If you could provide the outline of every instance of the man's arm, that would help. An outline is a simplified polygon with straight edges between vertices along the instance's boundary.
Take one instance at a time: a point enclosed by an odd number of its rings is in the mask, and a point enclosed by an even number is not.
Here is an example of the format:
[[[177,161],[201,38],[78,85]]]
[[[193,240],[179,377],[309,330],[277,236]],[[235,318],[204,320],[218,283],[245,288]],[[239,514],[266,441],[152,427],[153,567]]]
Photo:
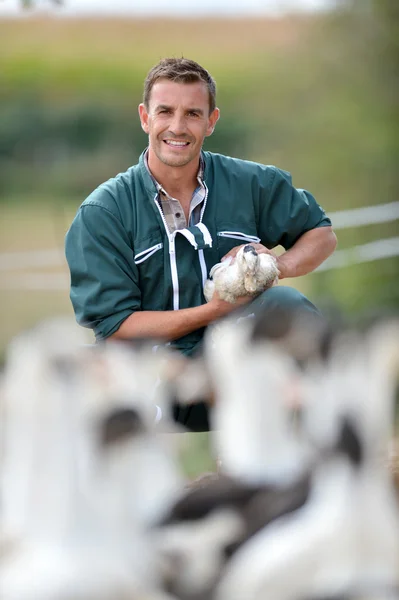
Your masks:
[[[291,248],[279,256],[261,244],[252,243],[258,253],[263,253],[272,254],[277,259],[278,267],[280,274],[280,279],[295,277],[305,275],[311,272],[315,269],[331,255],[335,249],[337,244],[337,238],[330,225],[310,230],[304,233]],[[232,249],[222,260],[230,256],[235,256],[242,245]]]
[[[305,275],[313,271],[333,253],[337,244],[337,239],[335,234],[330,226],[326,226],[310,230],[303,234],[290,249],[277,258],[278,266],[280,273],[280,279]]]
[[[245,304],[252,299],[250,296],[237,299],[237,302],[233,304],[221,300],[215,292],[210,302],[196,307],[177,310],[165,311],[137,311],[128,316],[123,322],[119,328],[109,339],[115,339],[148,337],[170,341],[181,337],[208,325],[215,320],[224,316],[230,313],[240,306]]]

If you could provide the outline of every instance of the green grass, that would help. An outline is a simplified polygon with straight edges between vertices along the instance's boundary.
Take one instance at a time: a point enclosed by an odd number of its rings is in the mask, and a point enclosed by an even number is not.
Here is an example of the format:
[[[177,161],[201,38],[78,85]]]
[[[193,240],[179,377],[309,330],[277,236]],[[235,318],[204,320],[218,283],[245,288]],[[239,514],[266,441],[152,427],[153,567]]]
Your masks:
[[[74,318],[68,291],[69,274],[63,254],[63,241],[65,233],[75,211],[74,207],[53,206],[50,202],[38,202],[37,198],[32,197],[27,199],[20,199],[12,203],[3,203],[0,224],[0,253],[4,262],[4,254],[19,252],[27,253],[42,250],[60,248],[60,266],[53,267],[0,269],[0,304],[2,308],[0,320],[0,357],[4,358],[5,348],[13,336],[41,320],[51,317],[64,315]],[[45,273],[63,277],[65,281],[65,289],[60,291],[26,289],[15,285],[15,280],[26,275],[30,276]]]
[[[212,472],[216,471],[216,458],[213,451],[210,433],[205,432],[203,433],[184,433],[181,442],[180,462],[182,470],[188,479],[193,479],[199,475],[206,472]]]

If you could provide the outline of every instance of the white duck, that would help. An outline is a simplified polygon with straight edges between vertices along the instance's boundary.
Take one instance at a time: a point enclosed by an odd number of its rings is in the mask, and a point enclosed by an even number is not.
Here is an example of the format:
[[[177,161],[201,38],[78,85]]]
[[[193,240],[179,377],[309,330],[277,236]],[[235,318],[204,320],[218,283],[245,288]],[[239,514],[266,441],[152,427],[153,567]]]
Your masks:
[[[278,282],[279,273],[276,260],[271,254],[258,254],[255,248],[251,245],[247,244],[240,249],[235,258],[230,257],[223,261],[213,266],[210,272],[210,278],[205,282],[204,291],[205,298],[209,303],[216,289],[221,299],[231,303],[235,303],[236,299],[241,296],[251,295],[256,296]]]

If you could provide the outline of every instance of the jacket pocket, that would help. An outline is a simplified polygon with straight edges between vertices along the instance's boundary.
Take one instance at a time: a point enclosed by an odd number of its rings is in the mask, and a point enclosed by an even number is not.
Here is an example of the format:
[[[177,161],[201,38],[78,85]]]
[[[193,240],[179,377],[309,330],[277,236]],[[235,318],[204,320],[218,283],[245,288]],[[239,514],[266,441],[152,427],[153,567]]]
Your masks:
[[[136,265],[138,265],[142,263],[152,256],[154,254],[163,247],[163,243],[159,243],[157,244],[152,246],[140,252],[134,256],[134,261]]]
[[[247,243],[259,243],[260,239],[259,237],[242,232],[238,231],[228,231],[226,230],[217,232],[217,240],[219,255],[219,260],[229,252],[233,248],[240,245]]]
[[[143,251],[139,247],[137,253],[133,257],[134,262],[138,271],[141,297],[141,310],[166,310],[167,306],[167,300],[164,293],[165,287],[165,258],[163,250],[164,244],[160,242],[154,244],[155,240],[148,240],[142,245]]]
[[[260,242],[260,238],[256,236],[251,235],[236,231],[222,231],[217,233],[217,237],[218,236],[222,238],[229,238],[239,240],[243,243],[248,242],[246,243],[251,243],[253,242],[258,243]],[[235,244],[238,245],[240,244]]]

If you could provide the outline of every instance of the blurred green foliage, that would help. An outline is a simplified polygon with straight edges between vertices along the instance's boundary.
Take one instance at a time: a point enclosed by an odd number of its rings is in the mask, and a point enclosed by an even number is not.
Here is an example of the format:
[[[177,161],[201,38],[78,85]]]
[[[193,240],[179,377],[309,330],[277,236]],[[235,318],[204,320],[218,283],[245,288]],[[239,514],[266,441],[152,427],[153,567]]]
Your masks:
[[[183,54],[201,62],[215,77],[218,84],[218,103],[223,113],[213,136],[206,141],[207,149],[279,166],[292,173],[295,186],[310,189],[328,212],[397,200],[396,162],[398,146],[396,104],[397,15],[388,0],[372,3],[350,2],[328,15],[280,19],[172,21],[32,19],[0,22],[0,196],[5,203],[20,202],[33,196],[55,204],[66,201],[77,206],[98,184],[135,163],[147,140],[139,125],[136,108],[141,99],[143,80],[149,68],[163,56]],[[398,308],[399,300],[398,258],[394,258],[312,275],[307,285],[313,298],[325,304],[336,304],[352,314],[377,307]],[[397,234],[397,222],[339,231],[340,249]]]

